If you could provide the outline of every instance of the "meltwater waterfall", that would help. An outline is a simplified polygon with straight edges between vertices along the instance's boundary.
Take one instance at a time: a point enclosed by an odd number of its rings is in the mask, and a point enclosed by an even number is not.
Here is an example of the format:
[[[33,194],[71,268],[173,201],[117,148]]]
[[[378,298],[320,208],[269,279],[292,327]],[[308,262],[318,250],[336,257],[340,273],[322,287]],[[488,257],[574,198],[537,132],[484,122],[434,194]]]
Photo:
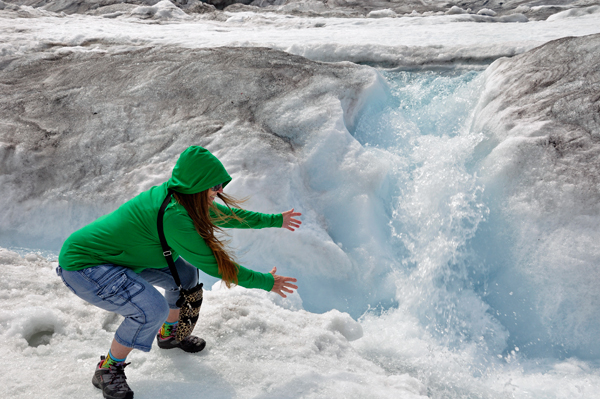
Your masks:
[[[588,240],[592,219],[581,218],[574,226],[566,220],[564,214],[580,212],[576,203],[563,199],[562,189],[540,191],[535,183],[531,186],[516,181],[523,177],[535,176],[539,167],[492,174],[494,165],[515,162],[513,153],[503,154],[490,165],[491,149],[497,143],[494,135],[473,121],[487,102],[484,94],[485,74],[471,71],[447,73],[427,72],[385,72],[390,91],[387,103],[373,104],[365,110],[353,134],[360,143],[390,166],[386,182],[378,191],[388,228],[384,249],[377,256],[392,269],[387,278],[394,279],[396,304],[415,316],[434,336],[452,347],[462,347],[466,343],[506,356],[550,357],[562,359],[574,356],[594,360],[600,353],[594,339],[600,328],[593,315],[598,303],[592,271],[597,244],[589,246],[580,254],[572,247],[573,239],[583,246]],[[563,209],[554,209],[550,216],[518,217],[527,204],[524,198],[541,195],[536,201],[553,201]],[[548,181],[562,174],[550,168],[544,172]],[[507,189],[512,183],[519,186],[516,194]],[[541,157],[533,151],[527,157]]]
[[[389,173],[385,183],[377,193],[383,205],[388,232],[382,260],[387,260],[391,271],[387,278],[394,279],[396,304],[417,317],[424,326],[439,339],[452,347],[458,347],[467,342],[491,347],[492,351],[501,352],[505,346],[506,330],[495,317],[485,299],[484,289],[489,283],[490,277],[482,258],[473,248],[472,241],[489,216],[489,206],[484,199],[485,187],[479,180],[476,163],[476,149],[485,136],[471,129],[474,112],[483,88],[483,77],[479,71],[453,71],[449,72],[392,72],[384,73],[391,89],[387,103],[373,104],[365,110],[353,134],[369,150],[389,164]]]

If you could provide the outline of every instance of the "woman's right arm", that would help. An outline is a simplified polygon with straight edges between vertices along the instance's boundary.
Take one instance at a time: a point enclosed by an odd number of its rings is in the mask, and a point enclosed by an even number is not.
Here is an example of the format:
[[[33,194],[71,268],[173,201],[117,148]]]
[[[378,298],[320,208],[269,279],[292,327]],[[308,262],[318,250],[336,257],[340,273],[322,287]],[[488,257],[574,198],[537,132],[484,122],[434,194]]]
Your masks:
[[[295,288],[296,290],[299,287],[291,283],[293,282],[297,282],[297,279],[278,275],[276,275],[277,268],[275,267],[271,270],[270,274],[272,274],[274,278],[274,283],[273,287],[271,291],[276,293],[285,299],[286,297],[285,293],[293,293]]]

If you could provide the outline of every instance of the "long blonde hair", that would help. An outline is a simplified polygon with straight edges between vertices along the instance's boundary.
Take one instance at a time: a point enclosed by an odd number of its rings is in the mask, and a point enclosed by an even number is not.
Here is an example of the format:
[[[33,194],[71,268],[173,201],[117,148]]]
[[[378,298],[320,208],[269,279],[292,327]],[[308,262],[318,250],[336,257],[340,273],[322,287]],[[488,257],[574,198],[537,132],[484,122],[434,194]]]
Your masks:
[[[213,223],[216,221],[226,221],[232,219],[243,221],[233,212],[232,208],[240,208],[241,203],[245,201],[236,199],[223,193],[216,194],[230,210],[230,214],[226,214],[220,211],[212,201],[209,202],[208,189],[198,193],[192,194],[173,193],[175,198],[186,210],[191,218],[198,233],[205,241],[213,253],[217,262],[219,274],[229,289],[232,283],[237,285],[239,268],[232,257],[227,251],[225,243],[216,237],[215,233],[224,231]],[[211,211],[213,215],[211,218]]]

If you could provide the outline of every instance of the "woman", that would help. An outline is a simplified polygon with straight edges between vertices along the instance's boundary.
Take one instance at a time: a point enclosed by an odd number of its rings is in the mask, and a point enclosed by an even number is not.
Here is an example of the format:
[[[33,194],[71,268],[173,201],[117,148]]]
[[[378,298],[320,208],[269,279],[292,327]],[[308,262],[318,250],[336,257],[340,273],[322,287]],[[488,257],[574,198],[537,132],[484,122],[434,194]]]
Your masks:
[[[235,263],[220,240],[214,234],[222,228],[255,228],[278,227],[294,231],[301,223],[293,209],[281,214],[263,214],[239,209],[237,201],[223,193],[223,189],[231,180],[221,162],[203,147],[192,146],[181,154],[168,181],[143,192],[113,212],[100,218],[72,234],[65,242],[60,252],[57,273],[77,296],[103,309],[121,314],[125,318],[117,330],[107,356],[103,356],[95,371],[92,382],[107,399],[133,399],[133,393],[127,384],[124,372],[126,356],[134,349],[149,351],[155,338],[159,347],[164,349],[179,348],[187,352],[196,352],[204,349],[205,341],[192,335],[181,341],[175,339],[179,310],[176,304],[179,292],[163,255],[157,228],[158,210],[170,191],[173,195],[163,216],[164,234],[171,250],[183,289],[193,288],[198,284],[197,269],[223,280],[228,287],[232,284],[275,292],[283,297],[297,289],[296,279],[277,275],[274,267],[270,273],[255,272]],[[165,288],[164,297],[152,285]],[[218,197],[225,205],[212,202]]]

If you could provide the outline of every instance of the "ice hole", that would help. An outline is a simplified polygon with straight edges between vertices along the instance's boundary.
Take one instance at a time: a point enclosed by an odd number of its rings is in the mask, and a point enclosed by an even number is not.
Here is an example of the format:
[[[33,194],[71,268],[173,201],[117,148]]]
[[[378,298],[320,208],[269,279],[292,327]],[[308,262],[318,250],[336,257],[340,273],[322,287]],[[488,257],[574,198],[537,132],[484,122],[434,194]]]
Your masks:
[[[37,347],[43,345],[48,345],[55,331],[53,326],[44,326],[43,328],[34,332],[27,337],[25,337],[30,347]]]

